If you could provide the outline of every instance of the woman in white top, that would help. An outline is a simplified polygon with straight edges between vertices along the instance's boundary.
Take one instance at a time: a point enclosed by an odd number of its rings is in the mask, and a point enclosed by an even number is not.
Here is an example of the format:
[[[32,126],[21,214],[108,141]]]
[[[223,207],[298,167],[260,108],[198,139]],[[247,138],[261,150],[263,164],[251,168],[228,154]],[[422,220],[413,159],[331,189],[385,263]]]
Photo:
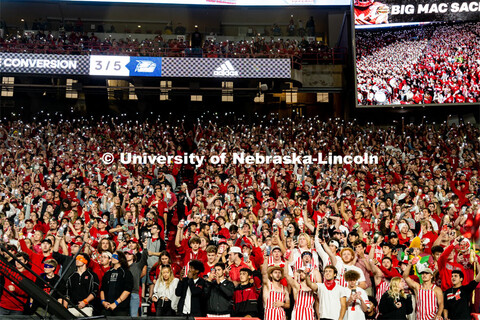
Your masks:
[[[155,285],[153,294],[152,299],[156,304],[156,316],[175,316],[177,311],[177,306],[179,301],[179,297],[175,295],[175,290],[178,284],[179,279],[174,277],[172,269],[170,266],[163,266],[161,270],[160,275]]]

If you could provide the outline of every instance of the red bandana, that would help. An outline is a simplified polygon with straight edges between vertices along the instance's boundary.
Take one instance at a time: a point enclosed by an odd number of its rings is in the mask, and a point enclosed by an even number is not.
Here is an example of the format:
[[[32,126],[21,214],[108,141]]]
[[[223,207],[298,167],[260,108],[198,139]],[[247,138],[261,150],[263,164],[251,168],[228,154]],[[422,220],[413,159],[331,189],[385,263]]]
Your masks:
[[[333,280],[325,280],[324,285],[325,283],[326,288],[331,291],[332,290],[333,290],[336,284],[336,282],[333,278]]]

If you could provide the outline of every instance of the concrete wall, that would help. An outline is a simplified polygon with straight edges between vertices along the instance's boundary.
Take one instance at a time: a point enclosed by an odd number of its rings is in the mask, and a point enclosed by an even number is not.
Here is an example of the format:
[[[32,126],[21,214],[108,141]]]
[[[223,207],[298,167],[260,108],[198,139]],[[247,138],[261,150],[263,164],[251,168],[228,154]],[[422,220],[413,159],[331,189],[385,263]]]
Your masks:
[[[344,14],[342,13],[333,13],[328,15],[328,45],[331,47],[335,47],[337,43],[341,29],[342,24],[344,16]]]
[[[292,78],[297,81],[301,82],[303,88],[325,88],[338,89],[342,88],[343,80],[343,70],[344,66],[340,65],[303,65],[301,71],[296,70],[292,70]]]

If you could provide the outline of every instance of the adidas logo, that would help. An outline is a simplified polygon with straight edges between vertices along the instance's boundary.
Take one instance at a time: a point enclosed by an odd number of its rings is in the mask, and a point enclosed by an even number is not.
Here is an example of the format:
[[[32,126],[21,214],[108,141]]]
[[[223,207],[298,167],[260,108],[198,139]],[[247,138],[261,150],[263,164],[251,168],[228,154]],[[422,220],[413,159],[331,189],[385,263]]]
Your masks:
[[[227,60],[214,70],[213,74],[215,75],[213,76],[238,76],[239,74],[238,72],[231,63],[231,62]]]

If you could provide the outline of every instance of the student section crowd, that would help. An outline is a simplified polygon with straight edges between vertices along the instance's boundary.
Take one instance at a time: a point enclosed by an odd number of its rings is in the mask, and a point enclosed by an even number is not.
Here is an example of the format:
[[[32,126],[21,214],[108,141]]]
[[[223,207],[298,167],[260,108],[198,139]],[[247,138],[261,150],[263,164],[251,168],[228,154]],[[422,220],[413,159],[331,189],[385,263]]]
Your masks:
[[[471,124],[400,124],[387,128],[351,123],[335,119],[325,122],[315,118],[284,119],[258,118],[250,123],[241,117],[228,121],[205,115],[195,123],[158,121],[135,122],[131,120],[47,120],[25,123],[20,121],[4,122],[0,127],[0,197],[0,217],[3,259],[26,277],[30,278],[76,315],[138,315],[251,316],[270,320],[295,319],[467,319],[479,308],[471,299],[479,280],[474,238],[478,235],[478,202],[479,130]],[[379,156],[379,163],[370,165],[233,165],[230,160],[234,152],[271,155],[334,153],[340,155],[372,154]],[[224,165],[124,165],[117,159],[120,152],[179,155],[191,152],[208,157],[222,153],[228,154]],[[49,313],[39,302],[32,299],[6,275],[1,276],[0,315]],[[102,155],[110,151],[116,156],[113,164],[103,164]]]

